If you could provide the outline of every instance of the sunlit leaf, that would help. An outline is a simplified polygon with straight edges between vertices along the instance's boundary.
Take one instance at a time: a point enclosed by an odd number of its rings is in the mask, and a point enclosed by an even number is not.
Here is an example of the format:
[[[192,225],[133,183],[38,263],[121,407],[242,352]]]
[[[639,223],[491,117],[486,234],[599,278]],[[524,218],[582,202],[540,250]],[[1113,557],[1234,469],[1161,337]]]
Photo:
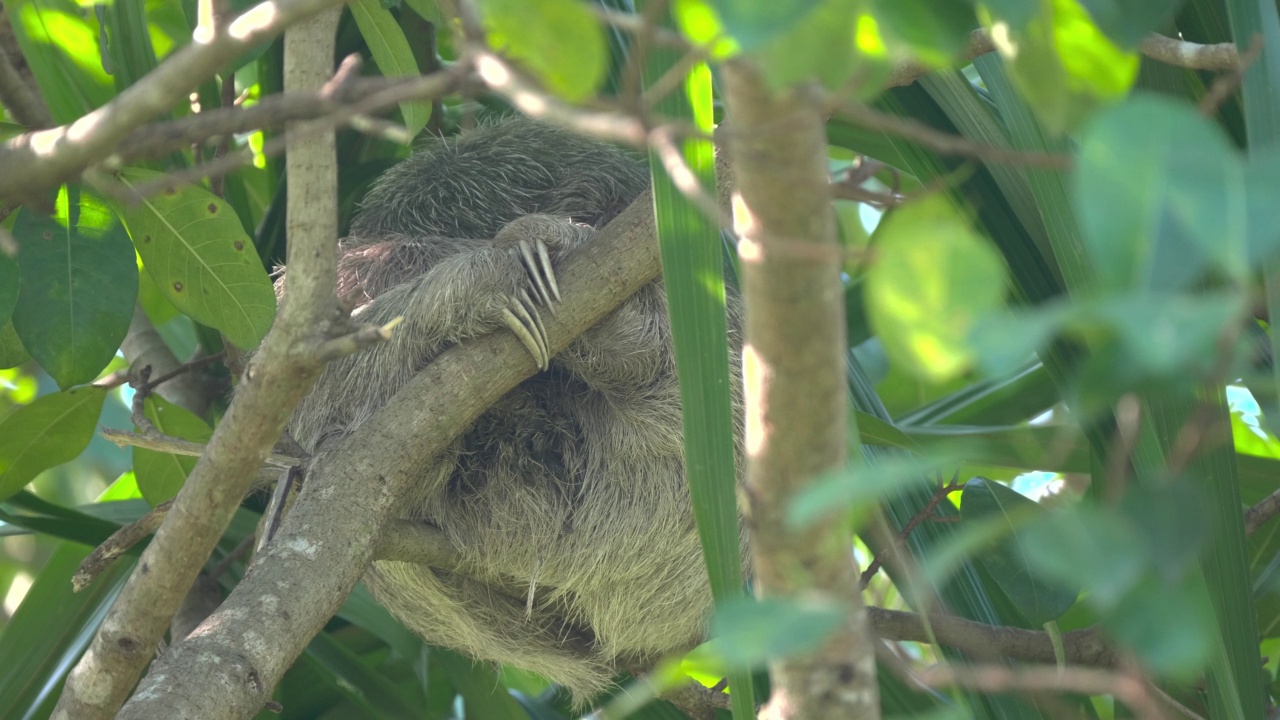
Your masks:
[[[1006,289],[1006,270],[998,252],[979,236],[945,198],[935,196],[904,206],[886,218],[878,232],[874,261],[865,275],[869,317],[890,358],[928,379],[938,383],[962,373],[974,359],[968,336],[980,317],[1001,305]]]
[[[63,388],[93,380],[114,356],[131,322],[137,291],[137,269],[127,236],[110,211],[86,194],[64,192],[58,218],[44,217],[25,207],[20,210],[13,232],[19,243],[20,289],[12,323],[25,348]]]
[[[572,101],[582,99],[598,88],[606,73],[608,61],[603,33],[599,22],[584,3],[573,0],[543,0],[533,3],[522,0],[485,0],[482,6],[484,22],[492,45],[525,66],[553,91]]]
[[[111,100],[114,83],[103,67],[98,40],[99,28],[93,10],[70,0],[15,0],[4,4],[15,35],[56,123],[68,123]]]
[[[1097,27],[1077,0],[1038,0],[1038,13],[1019,30],[1008,26],[997,27],[998,18],[989,18],[986,22],[998,49],[1007,62],[1010,77],[1046,128],[1057,134],[1071,130],[1098,108],[1123,97],[1137,78],[1139,63],[1137,54],[1117,48]]]
[[[219,330],[239,347],[254,348],[270,327],[275,314],[275,294],[252,240],[246,235],[236,215],[224,201],[203,188],[185,185],[142,200],[130,207],[120,206],[119,211],[147,271],[167,298],[184,313],[197,321]],[[161,173],[131,167],[120,172],[121,179],[132,186],[159,178]]]
[[[20,490],[42,471],[73,459],[85,448],[92,437],[107,391],[101,388],[83,387],[46,395],[12,412],[0,421],[0,499],[8,498]]]
[[[1096,24],[1110,37],[1122,45],[1130,47],[1137,45],[1148,33],[1159,30],[1164,23],[1171,18],[1176,10],[1183,4],[1185,0],[1080,0],[1081,4],[1087,9]]]

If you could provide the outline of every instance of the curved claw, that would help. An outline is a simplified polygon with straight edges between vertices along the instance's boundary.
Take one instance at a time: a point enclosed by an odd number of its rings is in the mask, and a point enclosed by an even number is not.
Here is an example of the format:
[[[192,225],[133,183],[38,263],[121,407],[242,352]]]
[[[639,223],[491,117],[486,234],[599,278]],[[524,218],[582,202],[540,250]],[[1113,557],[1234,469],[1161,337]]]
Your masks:
[[[549,351],[545,328],[534,304],[528,293],[522,290],[521,297],[511,297],[508,307],[502,308],[502,315],[505,323],[520,340],[533,357],[538,368],[543,371],[549,368]]]
[[[530,241],[521,239],[518,244],[519,254],[530,276],[539,301],[554,312],[553,295],[556,301],[560,301],[560,295],[548,251],[544,243],[539,240]]]

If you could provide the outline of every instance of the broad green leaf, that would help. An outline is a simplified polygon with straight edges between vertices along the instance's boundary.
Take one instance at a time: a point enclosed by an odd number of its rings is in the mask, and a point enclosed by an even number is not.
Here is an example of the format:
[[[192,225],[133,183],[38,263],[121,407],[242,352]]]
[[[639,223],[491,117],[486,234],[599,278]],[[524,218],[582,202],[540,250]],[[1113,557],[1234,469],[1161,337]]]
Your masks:
[[[19,296],[12,323],[25,348],[63,388],[93,380],[114,356],[131,322],[137,291],[137,269],[127,235],[107,209],[85,194],[63,192],[58,218],[45,217],[23,207],[14,225],[14,235],[19,243]]]
[[[603,32],[599,22],[584,3],[574,0],[541,0],[537,2],[522,0],[485,0],[482,5],[483,17],[492,45],[520,62],[538,77],[549,89],[571,101],[582,100],[596,90],[609,68]]]
[[[47,717],[58,697],[63,680],[92,639],[106,612],[133,568],[134,559],[120,558],[81,593],[73,592],[70,579],[91,548],[73,543],[59,543],[13,616],[0,634],[0,666],[6,669],[0,676],[0,717],[11,718]]]
[[[707,3],[713,8],[720,19],[724,30],[736,40],[744,50],[751,50],[789,31],[806,14],[823,4],[823,0],[711,0]]]
[[[1042,5],[1038,0],[983,0],[976,4],[990,15],[993,23],[1004,23],[1014,30],[1021,30],[1035,18]]]
[[[19,269],[16,259],[0,251],[0,323],[8,323],[18,299],[19,289]]]
[[[146,3],[134,1],[132,2],[115,2],[102,7],[100,15],[105,32],[101,37],[106,43],[104,61],[110,61],[110,69],[118,91],[130,86],[157,66],[157,57],[151,43],[151,34],[147,22]]]
[[[1142,579],[1146,570],[1147,552],[1143,536],[1128,518],[1117,511],[1082,505],[1068,510],[1050,513],[1045,519],[1026,527],[1018,539],[1023,555],[1032,569],[1040,576],[1066,586],[1085,587],[1089,604],[1101,611],[1107,611],[1115,607]]]
[[[374,718],[406,718],[418,716],[416,705],[421,704],[421,694],[415,699],[412,693],[403,691],[360,657],[333,638],[330,633],[320,632],[308,645],[303,657],[321,677],[325,684],[335,687],[356,707],[360,709],[363,717]]]
[[[960,55],[968,42],[970,33],[978,24],[971,6],[967,3],[950,0],[915,0],[909,3],[898,0],[873,0],[874,17],[884,26],[885,34],[906,43],[918,60],[932,67],[945,67]]]
[[[0,327],[0,369],[5,369],[17,367],[30,359],[30,355],[23,346],[10,320],[6,320]]]
[[[1193,567],[1198,555],[1210,540],[1211,530],[1210,519],[1203,513],[1207,503],[1203,490],[1190,482],[1177,480],[1156,486],[1135,488],[1122,501],[1121,507],[1143,535],[1153,567],[1163,581],[1172,583],[1181,581]]]
[[[1139,67],[1138,54],[1119,49],[1095,26],[1078,0],[1037,0],[1039,11],[1021,30],[994,27],[999,18],[987,18],[984,23],[997,41],[997,48],[1009,65],[1009,75],[1047,129],[1055,133],[1064,133],[1076,127],[1098,107],[1122,98],[1136,80]]]
[[[173,304],[196,321],[217,329],[242,349],[255,347],[270,327],[275,314],[275,293],[252,241],[244,232],[239,220],[225,202],[205,189],[190,184],[139,201],[133,207],[120,207],[119,211],[146,269],[164,294]],[[160,177],[160,173],[134,168],[121,171],[121,179],[132,186]]]
[[[380,0],[356,0],[349,5],[352,15],[382,75],[389,78],[419,75],[419,70],[415,58],[403,31],[390,12],[385,8]],[[415,136],[426,126],[431,114],[431,103],[426,101],[400,103],[401,112],[411,136]]]
[[[956,462],[956,458],[937,453],[906,455],[889,458],[868,467],[846,468],[817,478],[794,498],[788,512],[788,523],[795,527],[803,527],[837,514],[866,509],[887,498],[903,495],[906,491],[934,484],[934,475]]]
[[[786,32],[776,36],[756,49],[753,54],[768,83],[778,89],[817,79],[830,90],[844,89],[850,77],[859,72],[861,80],[855,88],[864,99],[879,92],[881,82],[893,70],[888,47],[879,27],[870,15],[862,12],[863,0],[824,0],[805,15]]]
[[[833,602],[815,599],[804,600],[773,597],[761,599],[743,598],[719,607],[711,621],[712,651],[728,669],[752,669],[764,666],[768,661],[801,654],[816,648],[845,620],[848,609]]]
[[[134,469],[138,486],[146,500],[154,506],[174,497],[183,484],[197,461],[196,457],[170,454],[135,447],[132,452]],[[162,434],[201,443],[208,442],[212,432],[207,424],[189,411],[153,394],[146,398],[144,405],[145,415]]]
[[[1219,130],[1184,104],[1156,96],[1137,96],[1101,114],[1083,131],[1079,162],[1072,179],[1084,239],[1101,287],[1114,290],[1177,289],[1198,280],[1210,261],[1238,278],[1244,270],[1246,247],[1246,221],[1243,171],[1237,153]]]
[[[1099,28],[1118,43],[1127,47],[1134,47],[1148,34],[1161,28],[1182,4],[1185,0],[1080,0],[1081,4],[1086,8]]]
[[[1036,627],[1062,616],[1078,598],[1080,587],[1045,582],[1034,575],[1029,567],[1018,540],[1024,528],[1045,512],[1038,504],[1006,486],[983,478],[974,478],[967,483],[961,496],[961,517],[965,522],[983,519],[1002,518],[1008,523],[1009,533],[998,540],[994,545],[979,553],[977,559],[1023,615]]]
[[[1149,578],[1139,586],[1102,622],[1112,638],[1136,652],[1145,667],[1154,674],[1190,681],[1200,676],[1219,642],[1212,605],[1199,572],[1172,582]]]
[[[86,447],[92,437],[107,391],[101,388],[85,387],[49,394],[13,411],[0,421],[0,499],[8,498],[18,492],[42,471],[73,459]]]
[[[98,45],[99,27],[92,9],[70,0],[14,0],[5,4],[15,35],[56,123],[61,124],[69,123],[109,101],[112,97],[113,81],[103,68]]]
[[[902,207],[885,219],[876,235],[875,258],[865,277],[869,318],[891,359],[932,381],[941,382],[954,377],[969,367],[974,357],[967,337],[981,316],[1001,306],[1006,289],[1006,269],[998,253],[976,234],[946,198],[934,196]]]

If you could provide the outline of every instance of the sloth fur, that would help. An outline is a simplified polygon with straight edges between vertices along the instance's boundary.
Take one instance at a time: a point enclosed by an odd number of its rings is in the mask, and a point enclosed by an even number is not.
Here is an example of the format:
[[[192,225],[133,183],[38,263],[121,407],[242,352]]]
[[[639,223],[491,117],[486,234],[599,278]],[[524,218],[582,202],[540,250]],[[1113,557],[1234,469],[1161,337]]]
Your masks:
[[[378,602],[430,643],[456,649],[476,659],[511,664],[561,683],[581,701],[607,688],[618,670],[646,667],[664,655],[687,650],[703,640],[711,598],[684,475],[681,411],[664,290],[655,280],[550,360],[550,367],[513,389],[427,467],[404,504],[403,517],[438,527],[463,562],[453,572],[405,562],[379,561],[365,577]],[[291,435],[313,455],[369,418],[417,372],[448,346],[504,327],[503,311],[532,281],[514,248],[522,240],[543,242],[552,264],[593,237],[594,230],[625,209],[648,185],[647,168],[621,149],[525,119],[507,119],[423,148],[382,176],[364,200],[340,249],[339,288],[360,321],[379,324],[405,316],[390,341],[331,364],[290,421]],[[730,363],[737,377],[741,347],[739,305],[730,295]],[[734,381],[734,407],[740,460],[741,396]]]

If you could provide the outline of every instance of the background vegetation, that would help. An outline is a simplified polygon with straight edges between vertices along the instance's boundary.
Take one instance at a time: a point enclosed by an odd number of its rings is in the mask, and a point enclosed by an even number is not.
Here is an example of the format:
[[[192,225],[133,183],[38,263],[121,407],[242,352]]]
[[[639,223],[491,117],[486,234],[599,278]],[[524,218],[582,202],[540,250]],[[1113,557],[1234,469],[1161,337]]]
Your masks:
[[[679,0],[663,2],[354,0],[337,22],[335,64],[353,56],[324,91],[285,94],[283,27],[331,2],[278,2],[281,13],[249,31],[252,2],[7,0],[0,16],[0,321],[0,717],[46,717],[136,565],[144,539],[74,593],[71,580],[90,551],[131,522],[145,537],[196,466],[196,454],[229,412],[230,389],[276,316],[268,272],[285,259],[287,215],[284,151],[336,132],[338,233],[371,180],[410,150],[411,138],[452,133],[512,108],[648,151],[655,174],[654,216],[671,303],[685,402],[690,481],[719,608],[711,642],[597,704],[602,717],[682,718],[673,704],[647,701],[694,678],[709,686],[728,676],[736,720],[752,715],[788,671],[876,653],[878,698],[865,703],[866,718],[1260,718],[1274,716],[1280,644],[1280,450],[1272,315],[1280,310],[1280,20],[1274,0]],[[752,296],[751,257],[720,243],[709,139],[716,123],[732,148],[735,112],[750,107],[724,80],[749,71],[781,127],[793,113],[822,120],[838,245],[800,242],[788,250],[843,278],[843,324],[801,326],[840,346],[847,360],[848,463],[766,496],[780,523],[754,528],[766,535],[833,538],[865,568],[862,596],[814,571],[758,602],[740,599],[727,401],[719,268],[744,272],[749,311],[768,316],[772,300]],[[513,668],[494,668],[421,643],[357,587],[282,676],[262,717],[570,718],[578,715],[555,686]],[[219,597],[238,585],[266,497],[235,495],[213,551],[195,559]],[[179,618],[204,619],[211,595],[192,592]],[[769,193],[771,178],[749,169],[737,183]],[[850,627],[879,638],[847,648]],[[378,338],[365,330],[344,352]]]

